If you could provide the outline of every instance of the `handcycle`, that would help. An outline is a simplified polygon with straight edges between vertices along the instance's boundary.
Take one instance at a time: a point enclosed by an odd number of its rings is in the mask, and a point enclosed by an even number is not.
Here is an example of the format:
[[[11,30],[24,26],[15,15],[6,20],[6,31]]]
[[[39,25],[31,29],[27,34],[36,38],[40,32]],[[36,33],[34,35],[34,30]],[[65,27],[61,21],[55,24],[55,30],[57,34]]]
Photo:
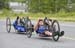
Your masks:
[[[60,31],[60,26],[58,21],[56,20],[48,19],[46,16],[43,20],[44,26],[47,27],[48,27],[48,32],[49,30],[52,34],[53,35],[48,35],[42,34],[45,35],[41,37],[52,37],[54,41],[58,41],[60,39],[58,38],[64,35],[64,31]],[[37,31],[35,31],[37,34],[41,34],[39,32],[37,33]]]
[[[26,33],[27,37],[30,38],[32,34],[33,31],[33,26],[32,26],[32,23],[31,20],[29,19],[29,17],[22,17],[22,19],[20,21],[22,21],[19,24],[23,24],[23,25],[19,25],[19,26],[17,24],[15,20],[13,23],[11,22],[11,19],[8,17],[6,18],[6,29],[9,34],[11,32],[11,27],[14,27],[14,30],[17,30],[18,33]],[[22,23],[21,23],[22,22]],[[12,23],[12,24],[11,24]]]

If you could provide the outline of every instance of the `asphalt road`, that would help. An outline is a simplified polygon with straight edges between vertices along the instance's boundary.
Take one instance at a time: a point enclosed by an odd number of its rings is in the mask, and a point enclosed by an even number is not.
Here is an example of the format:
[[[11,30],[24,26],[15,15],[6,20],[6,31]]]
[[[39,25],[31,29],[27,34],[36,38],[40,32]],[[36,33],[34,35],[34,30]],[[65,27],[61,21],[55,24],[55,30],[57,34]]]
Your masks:
[[[75,23],[71,23],[67,22],[68,23],[60,22],[61,30],[64,30],[65,31],[65,35],[64,36],[60,38],[58,42],[53,41],[52,38],[43,38],[37,37],[39,36],[34,33],[33,34],[31,38],[26,38],[28,37],[24,34],[19,34],[14,31],[13,26],[11,32],[12,33],[7,33],[6,30],[5,24],[5,20],[0,20],[0,48],[75,48]]]

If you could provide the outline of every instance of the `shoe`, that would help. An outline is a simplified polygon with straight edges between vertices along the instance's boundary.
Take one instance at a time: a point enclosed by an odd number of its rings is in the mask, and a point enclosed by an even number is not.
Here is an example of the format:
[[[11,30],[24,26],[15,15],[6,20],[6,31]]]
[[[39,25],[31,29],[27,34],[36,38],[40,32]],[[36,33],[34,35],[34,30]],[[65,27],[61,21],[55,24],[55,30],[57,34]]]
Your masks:
[[[64,31],[61,31],[59,35],[59,36],[63,36],[64,35]]]

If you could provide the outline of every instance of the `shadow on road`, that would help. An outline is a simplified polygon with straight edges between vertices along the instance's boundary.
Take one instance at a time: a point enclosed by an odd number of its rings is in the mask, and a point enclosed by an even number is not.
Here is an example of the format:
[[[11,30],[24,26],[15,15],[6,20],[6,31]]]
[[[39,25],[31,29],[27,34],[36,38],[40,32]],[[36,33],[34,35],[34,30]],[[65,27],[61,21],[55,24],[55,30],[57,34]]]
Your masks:
[[[25,37],[25,39],[34,40],[36,41],[38,40],[38,41],[56,42],[52,39],[52,37],[39,37],[38,35],[35,34],[35,35],[33,34],[31,38],[27,38],[26,33],[10,32],[10,33],[7,32],[0,32],[0,34],[5,34],[9,36],[9,35],[16,35],[16,36],[19,35],[20,36],[20,35]],[[62,42],[65,42],[66,40],[60,38],[57,42],[63,43]],[[8,35],[8,34],[10,34]]]

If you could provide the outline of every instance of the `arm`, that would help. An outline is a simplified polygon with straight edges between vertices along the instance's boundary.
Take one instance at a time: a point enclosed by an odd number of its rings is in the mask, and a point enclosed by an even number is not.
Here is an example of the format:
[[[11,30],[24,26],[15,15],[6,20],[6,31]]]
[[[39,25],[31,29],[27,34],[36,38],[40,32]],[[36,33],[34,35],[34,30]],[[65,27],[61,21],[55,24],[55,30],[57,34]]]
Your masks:
[[[34,27],[34,30],[37,30],[38,28],[38,24],[40,22],[37,22],[37,23]]]
[[[17,25],[17,21],[16,20],[13,24],[13,25]]]

